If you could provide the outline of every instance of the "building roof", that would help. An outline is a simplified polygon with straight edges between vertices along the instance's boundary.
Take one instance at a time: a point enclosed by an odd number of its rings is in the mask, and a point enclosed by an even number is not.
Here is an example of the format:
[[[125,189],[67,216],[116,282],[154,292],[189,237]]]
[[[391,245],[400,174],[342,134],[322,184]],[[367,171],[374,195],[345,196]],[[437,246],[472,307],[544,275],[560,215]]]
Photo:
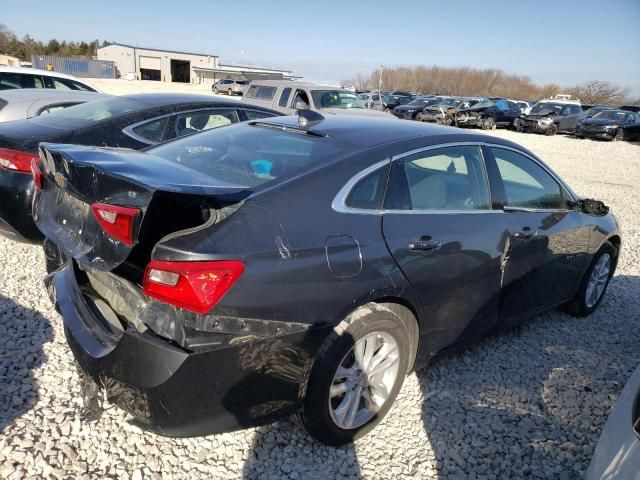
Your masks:
[[[178,54],[189,55],[212,57],[218,58],[220,56],[206,53],[187,52],[170,50],[165,49],[147,48],[149,47],[136,46],[114,42],[104,46],[97,49],[99,50],[113,45],[117,46],[134,49],[161,52]]]

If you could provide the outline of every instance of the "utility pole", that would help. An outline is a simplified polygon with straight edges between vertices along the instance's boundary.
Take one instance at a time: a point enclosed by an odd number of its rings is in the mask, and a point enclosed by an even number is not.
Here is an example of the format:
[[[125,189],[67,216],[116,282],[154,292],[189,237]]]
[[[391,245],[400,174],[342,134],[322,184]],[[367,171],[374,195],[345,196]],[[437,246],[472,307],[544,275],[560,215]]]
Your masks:
[[[380,65],[379,82],[378,86],[378,90],[379,94],[381,94],[382,88],[382,81],[383,67],[384,69],[383,65]]]

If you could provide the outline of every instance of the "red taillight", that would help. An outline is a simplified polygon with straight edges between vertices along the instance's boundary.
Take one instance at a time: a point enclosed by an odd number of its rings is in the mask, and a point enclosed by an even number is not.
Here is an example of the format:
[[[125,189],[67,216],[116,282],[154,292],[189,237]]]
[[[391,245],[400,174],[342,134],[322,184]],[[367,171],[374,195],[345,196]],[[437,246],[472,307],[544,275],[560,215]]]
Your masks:
[[[174,262],[152,260],[145,269],[143,288],[146,295],[176,306],[198,313],[208,313],[244,272],[244,264],[239,261],[218,261]]]
[[[32,159],[31,164],[31,171],[33,176],[35,187],[38,189],[42,189],[43,182],[42,177],[42,171],[40,167],[40,159],[37,157]]]
[[[100,203],[96,203],[91,205],[92,210],[103,230],[112,237],[128,245],[133,245],[134,228],[137,217],[140,211],[135,208],[125,207]]]
[[[29,173],[31,170],[31,166],[32,160],[40,158],[38,153],[31,153],[25,152],[2,148],[0,148],[0,167],[5,169],[25,173]]]

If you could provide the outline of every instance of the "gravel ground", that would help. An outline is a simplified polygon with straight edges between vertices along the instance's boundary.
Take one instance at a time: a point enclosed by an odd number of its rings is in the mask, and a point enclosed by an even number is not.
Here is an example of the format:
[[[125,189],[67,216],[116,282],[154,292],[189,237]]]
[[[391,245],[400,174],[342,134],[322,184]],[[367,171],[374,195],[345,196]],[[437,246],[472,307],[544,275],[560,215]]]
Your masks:
[[[440,358],[430,367],[408,377],[392,410],[376,430],[350,447],[330,448],[310,440],[300,428],[287,420],[265,427],[193,439],[169,439],[141,431],[128,423],[124,412],[110,407],[96,423],[83,424],[78,417],[78,379],[64,338],[59,315],[52,309],[41,283],[45,270],[40,249],[0,239],[0,463],[0,478],[239,478],[327,479],[332,478],[446,478],[455,479],[540,478],[579,479],[585,472],[607,415],[633,369],[640,363],[640,146],[626,143],[608,143],[498,131],[491,134],[515,140],[545,158],[579,193],[602,199],[612,208],[624,228],[623,249],[617,272],[598,311],[586,319],[576,319],[556,311],[541,315],[521,327],[493,336],[460,353]]]

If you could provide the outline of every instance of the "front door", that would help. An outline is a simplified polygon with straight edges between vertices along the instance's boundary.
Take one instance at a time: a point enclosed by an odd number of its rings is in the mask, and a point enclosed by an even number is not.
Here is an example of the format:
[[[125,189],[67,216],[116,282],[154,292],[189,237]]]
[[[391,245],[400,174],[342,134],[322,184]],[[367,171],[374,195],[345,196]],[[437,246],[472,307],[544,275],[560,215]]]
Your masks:
[[[501,257],[505,241],[502,210],[492,210],[482,154],[479,146],[463,145],[427,149],[393,161],[384,205],[383,232],[389,249],[399,267],[419,294],[423,308],[421,335],[432,354],[460,340],[479,336],[496,324],[500,289]]]
[[[588,227],[583,226],[576,211],[567,206],[567,193],[548,171],[531,158],[511,149],[499,147],[487,147],[486,156],[490,173],[495,170],[503,192],[494,192],[499,196],[504,195],[505,224],[508,235],[503,272],[500,308],[500,320],[504,323],[514,323],[543,309],[555,305],[573,295],[587,256],[589,233]]]

